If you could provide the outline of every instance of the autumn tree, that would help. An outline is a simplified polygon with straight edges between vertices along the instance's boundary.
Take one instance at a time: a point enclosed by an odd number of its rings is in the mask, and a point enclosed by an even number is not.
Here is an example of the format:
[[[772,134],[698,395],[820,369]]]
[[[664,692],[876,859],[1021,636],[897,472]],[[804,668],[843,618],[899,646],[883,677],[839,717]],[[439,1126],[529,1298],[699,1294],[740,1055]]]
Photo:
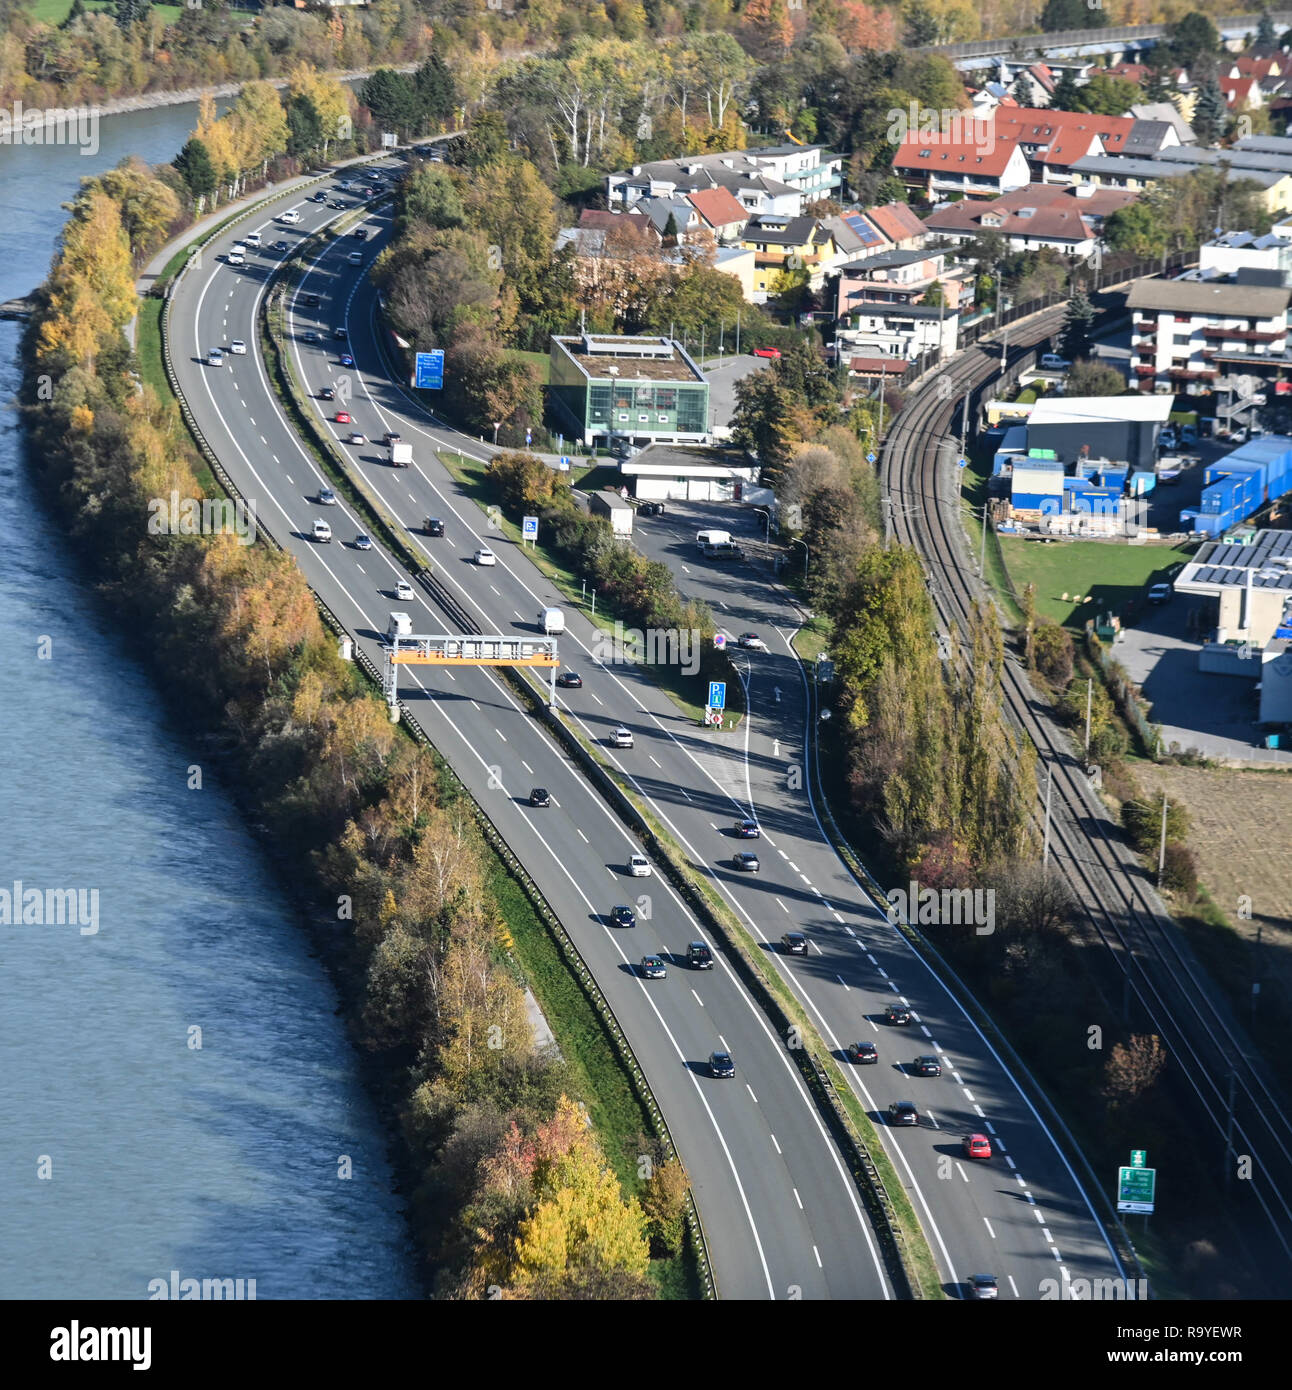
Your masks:
[[[1137,1101],[1155,1085],[1166,1065],[1166,1053],[1160,1038],[1156,1035],[1133,1034],[1125,1044],[1116,1043],[1105,1062],[1103,1092],[1112,1110],[1121,1110]]]

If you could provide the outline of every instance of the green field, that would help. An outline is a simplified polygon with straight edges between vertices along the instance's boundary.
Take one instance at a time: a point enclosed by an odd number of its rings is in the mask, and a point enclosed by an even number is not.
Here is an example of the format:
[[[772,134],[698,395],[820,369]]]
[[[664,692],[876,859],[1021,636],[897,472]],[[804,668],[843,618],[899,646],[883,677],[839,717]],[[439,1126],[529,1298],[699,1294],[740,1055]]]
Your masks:
[[[58,26],[66,19],[72,8],[73,0],[35,0],[29,9],[33,18],[47,24]],[[164,17],[168,23],[174,22],[183,11],[184,6],[175,4],[153,4],[152,9]],[[91,11],[104,11],[113,8],[109,0],[84,0],[85,8]]]
[[[1129,602],[1142,598],[1149,584],[1168,580],[1196,547],[1192,543],[1175,546],[1135,546],[1114,542],[1082,541],[1044,543],[1003,536],[998,541],[1016,592],[1021,596],[1025,584],[1035,583],[1038,613],[1079,631],[1085,620],[1107,611],[1122,613]]]
[[[527,351],[518,349],[506,349],[506,355],[512,358],[530,363],[536,370],[540,383],[545,386],[550,385],[550,357],[549,353]]]

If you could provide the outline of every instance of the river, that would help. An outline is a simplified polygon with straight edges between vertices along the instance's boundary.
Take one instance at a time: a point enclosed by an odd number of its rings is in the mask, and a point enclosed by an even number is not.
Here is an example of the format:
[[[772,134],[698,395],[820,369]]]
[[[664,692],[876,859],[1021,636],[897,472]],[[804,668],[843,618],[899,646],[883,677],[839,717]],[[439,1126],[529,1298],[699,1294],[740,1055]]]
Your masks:
[[[365,1092],[329,977],[307,943],[285,889],[208,768],[202,791],[188,790],[188,767],[203,757],[169,718],[146,673],[126,652],[87,587],[57,523],[42,509],[27,473],[17,417],[19,324],[0,322],[0,894],[18,880],[28,887],[85,889],[85,925],[0,925],[0,1298],[148,1298],[151,1281],[178,1278],[255,1280],[255,1298],[418,1298],[417,1264],[386,1154],[387,1137]],[[98,123],[98,150],[1,146],[0,300],[23,296],[44,278],[77,183],[133,153],[152,163],[171,159],[192,129],[196,107],[175,106],[113,116]]]

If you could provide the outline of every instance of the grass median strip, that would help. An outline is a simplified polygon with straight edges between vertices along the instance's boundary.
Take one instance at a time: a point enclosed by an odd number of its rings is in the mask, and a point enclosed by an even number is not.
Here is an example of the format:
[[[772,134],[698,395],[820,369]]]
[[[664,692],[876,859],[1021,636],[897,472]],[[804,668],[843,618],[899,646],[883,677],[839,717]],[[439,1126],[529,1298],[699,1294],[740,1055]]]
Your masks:
[[[896,1252],[915,1298],[938,1299],[946,1297],[935,1262],[914,1209],[874,1129],[873,1122],[850,1087],[837,1059],[833,1056],[782,975],[773,968],[764,968],[762,946],[742,923],[699,866],[693,864],[680,845],[635,790],[630,780],[601,756],[600,751],[572,721],[558,717],[560,733],[549,721],[543,724],[558,741],[562,732],[604,775],[631,811],[630,827],[652,846],[676,883],[725,938],[740,974],[776,1027],[784,1029],[787,1045],[809,1085],[819,1080],[827,1089],[850,1142],[863,1161],[863,1171],[855,1174],[860,1188],[870,1188],[872,1217],[877,1215],[874,1203],[884,1204],[896,1238]],[[546,697],[527,672],[520,678],[536,705]],[[798,1047],[789,1047],[791,1032],[799,1039]],[[880,1190],[864,1166],[869,1161]]]

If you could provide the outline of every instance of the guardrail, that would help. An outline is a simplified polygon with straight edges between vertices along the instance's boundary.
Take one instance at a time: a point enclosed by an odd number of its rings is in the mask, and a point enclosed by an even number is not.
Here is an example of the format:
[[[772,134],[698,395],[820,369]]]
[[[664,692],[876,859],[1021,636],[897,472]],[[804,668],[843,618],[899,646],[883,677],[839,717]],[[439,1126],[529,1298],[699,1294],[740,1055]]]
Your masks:
[[[1111,43],[1133,43],[1159,39],[1164,35],[1167,25],[1155,24],[1060,31],[924,46],[912,51],[920,53],[939,54],[947,58],[1007,55],[1014,52],[1051,51],[1063,48],[1094,46]],[[1255,31],[1262,16],[1257,14],[1213,17],[1213,22],[1220,31]],[[1292,25],[1292,12],[1272,12],[1271,17],[1277,25]]]
[[[414,739],[431,748],[469,807],[482,833],[517,881],[549,931],[569,960],[571,970],[621,1054],[630,1078],[656,1128],[656,1133],[669,1156],[681,1161],[668,1124],[623,1029],[575,943],[537,885],[486,812],[401,700],[401,719]],[[170,354],[169,316],[172,294],[188,269],[187,265],[167,286],[161,321],[162,352],[167,378],[192,438],[223,488],[236,501],[246,501],[198,425],[181,390]],[[699,1209],[688,1184],[685,1216],[706,1301],[719,1297]],[[450,596],[428,566],[417,568],[416,577],[467,631],[473,630],[465,610]],[[322,621],[339,637],[354,637],[321,596],[310,588]],[[378,691],[382,691],[382,672],[356,641],[352,649],[356,663]],[[257,534],[279,551],[285,549],[257,514]],[[286,264],[274,270],[271,280],[286,269]],[[275,351],[280,361],[284,358],[280,348]]]
[[[550,710],[537,686],[518,677],[516,682],[546,729],[579,765],[627,827],[651,851],[684,901],[720,944],[744,984],[782,1038],[838,1147],[852,1170],[853,1180],[868,1210],[885,1257],[890,1278],[900,1294],[912,1299],[920,1295],[920,1283],[912,1271],[909,1249],[881,1174],[838,1100],[827,1068],[816,1055],[797,1043],[800,1027],[785,1011],[756,964],[684,866],[678,863],[671,845],[657,833],[607,771],[556,711]]]

